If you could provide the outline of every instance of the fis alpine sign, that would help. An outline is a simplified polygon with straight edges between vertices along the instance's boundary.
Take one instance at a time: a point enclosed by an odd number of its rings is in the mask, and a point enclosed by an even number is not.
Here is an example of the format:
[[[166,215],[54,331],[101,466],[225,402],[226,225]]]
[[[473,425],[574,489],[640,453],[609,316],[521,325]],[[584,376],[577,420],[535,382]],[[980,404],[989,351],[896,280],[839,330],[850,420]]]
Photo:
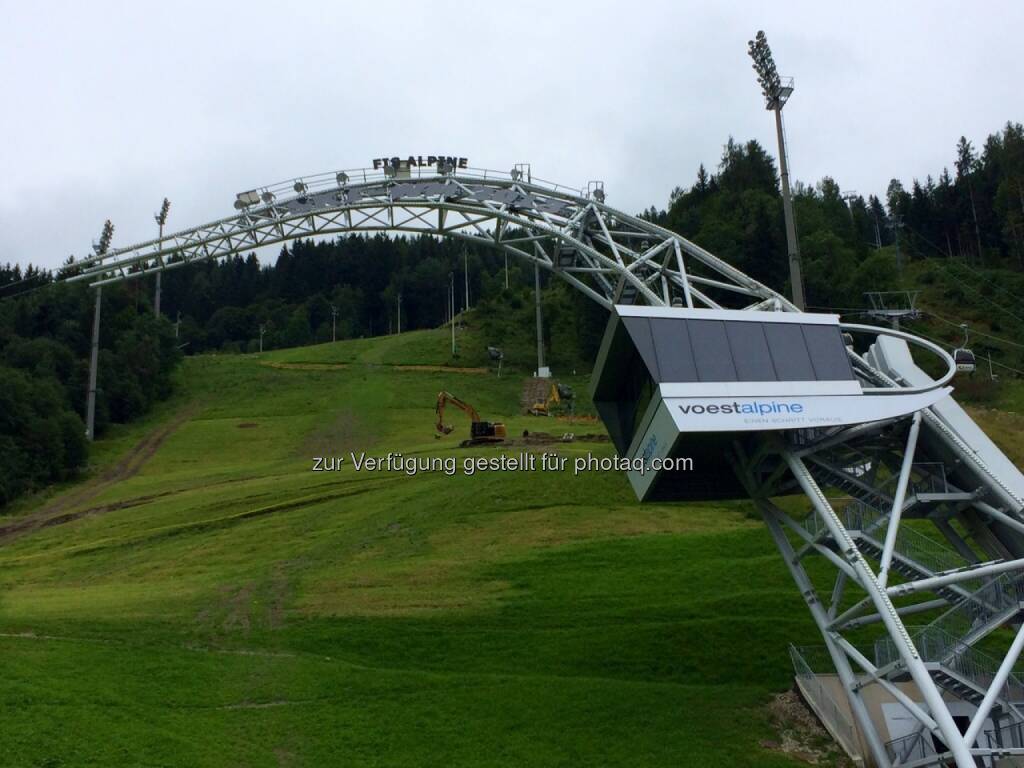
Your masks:
[[[397,156],[376,158],[372,159],[373,169],[378,170],[385,168],[402,169],[443,165],[447,165],[454,169],[466,169],[468,165],[468,158],[455,156],[432,155],[418,156]]]

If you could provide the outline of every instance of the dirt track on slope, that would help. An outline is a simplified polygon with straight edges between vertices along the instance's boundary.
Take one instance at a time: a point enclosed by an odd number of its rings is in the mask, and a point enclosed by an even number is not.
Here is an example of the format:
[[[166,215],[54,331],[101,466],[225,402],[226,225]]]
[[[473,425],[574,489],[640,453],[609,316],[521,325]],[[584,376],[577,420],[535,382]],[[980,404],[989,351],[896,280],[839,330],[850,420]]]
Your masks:
[[[22,536],[44,528],[66,523],[88,515],[138,504],[151,497],[75,511],[70,511],[87,503],[116,483],[134,476],[156,452],[166,439],[198,411],[198,404],[190,404],[181,410],[169,421],[150,432],[114,464],[95,478],[86,482],[72,492],[62,495],[35,511],[4,525],[0,525],[0,544],[6,543]]]

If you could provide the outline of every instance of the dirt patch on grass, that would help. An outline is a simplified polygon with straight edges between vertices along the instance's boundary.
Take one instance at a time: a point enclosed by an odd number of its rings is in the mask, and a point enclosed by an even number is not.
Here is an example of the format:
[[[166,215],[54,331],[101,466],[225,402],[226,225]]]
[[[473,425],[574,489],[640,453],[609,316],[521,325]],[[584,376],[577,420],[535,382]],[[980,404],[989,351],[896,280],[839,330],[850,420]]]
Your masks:
[[[408,523],[393,521],[383,524],[336,568],[317,570],[316,580],[305,580],[294,610],[311,615],[390,617],[413,617],[495,609],[518,595],[523,586],[491,571],[491,567],[554,549],[597,541],[618,541],[626,537],[691,533],[721,533],[753,527],[749,521],[723,507],[679,508],[664,506],[638,508],[634,505],[597,509],[590,504],[533,508],[516,507],[476,516],[434,532],[417,533]],[[405,556],[412,545],[423,555]]]
[[[589,505],[554,505],[540,508],[514,507],[475,518],[462,525],[448,527],[431,535],[429,541],[439,556],[448,560],[471,561],[488,552],[498,559],[508,556],[512,553],[559,547],[583,542],[644,536],[689,533],[724,532],[750,526],[749,522],[727,509],[720,507],[680,508],[653,506],[639,508],[635,506],[607,507],[598,510]]]
[[[149,433],[114,464],[97,477],[84,483],[76,489],[55,499],[38,510],[0,527],[0,544],[9,542],[19,537],[41,529],[73,521],[86,516],[143,503],[162,494],[71,512],[86,503],[117,483],[135,475],[156,452],[166,439],[198,411],[200,405],[193,403],[179,411],[172,419]]]
[[[385,364],[375,363],[371,367],[383,367],[398,371],[431,372],[443,372],[480,375],[489,373],[489,369],[485,367],[457,367],[441,365],[415,364]],[[344,370],[350,367],[350,363],[285,362],[267,361],[260,364],[276,369],[285,370],[318,371]]]
[[[196,613],[195,622],[205,630],[228,634],[236,633],[247,635],[254,627],[277,630],[284,625],[286,610],[293,596],[292,581],[292,571],[307,564],[301,560],[289,560],[276,563],[269,578],[245,582],[240,585],[223,585],[217,588],[215,596],[211,602]]]
[[[320,371],[339,370],[343,370],[350,366],[346,363],[295,363],[268,361],[261,364],[275,369],[284,370]]]
[[[769,721],[778,734],[778,739],[761,741],[760,747],[782,753],[789,757],[811,765],[834,766],[838,768],[853,768],[854,764],[846,755],[802,699],[797,692],[791,690],[774,696],[767,709]]]
[[[375,443],[362,421],[353,411],[347,410],[340,413],[331,421],[314,429],[299,446],[298,454],[303,458],[330,456],[358,449],[369,449]]]
[[[468,374],[488,374],[488,368],[480,367],[457,367],[438,365],[395,364],[389,367],[395,370],[408,371],[437,372],[444,372]]]

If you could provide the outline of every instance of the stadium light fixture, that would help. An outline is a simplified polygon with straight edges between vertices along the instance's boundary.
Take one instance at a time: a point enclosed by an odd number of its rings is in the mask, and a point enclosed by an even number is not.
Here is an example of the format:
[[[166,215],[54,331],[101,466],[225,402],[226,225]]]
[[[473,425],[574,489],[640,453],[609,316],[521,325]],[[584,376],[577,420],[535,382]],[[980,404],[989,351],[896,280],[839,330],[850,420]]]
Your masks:
[[[160,248],[162,249],[163,232],[168,216],[170,205],[169,199],[165,197],[158,213],[154,214],[154,218],[158,226],[158,235],[160,243]],[[159,317],[161,313],[161,304],[162,288],[161,283],[162,271],[157,271],[155,278],[154,311],[155,316]]]
[[[748,41],[748,52],[765,100],[766,109],[775,112],[779,155],[780,174],[793,299],[794,304],[802,311],[805,307],[804,290],[799,246],[796,235],[795,220],[790,187],[786,147],[781,112],[793,92],[793,78],[780,78],[764,31],[758,31],[754,40]]]
[[[236,209],[241,210],[250,206],[258,204],[261,200],[260,195],[256,190],[249,190],[237,194],[234,206]]]

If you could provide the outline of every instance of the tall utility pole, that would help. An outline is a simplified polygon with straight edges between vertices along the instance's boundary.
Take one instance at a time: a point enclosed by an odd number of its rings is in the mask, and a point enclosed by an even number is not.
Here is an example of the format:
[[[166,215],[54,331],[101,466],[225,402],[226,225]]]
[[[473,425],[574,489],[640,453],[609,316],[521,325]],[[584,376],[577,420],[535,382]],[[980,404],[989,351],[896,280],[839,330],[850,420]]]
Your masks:
[[[259,352],[262,353],[263,351],[263,341],[265,333],[265,325],[261,324],[259,327],[260,340],[259,341]]]
[[[468,250],[464,250],[464,267],[465,299],[464,310],[468,311],[470,307],[469,284],[468,277],[469,279],[468,264]]]
[[[903,219],[902,214],[894,213],[891,216],[891,221],[890,226],[894,232],[895,250],[898,272],[902,275],[902,260],[900,248],[899,231],[903,225]]]
[[[101,315],[101,286],[96,286],[95,291],[94,321],[92,332],[89,375],[87,396],[86,435],[89,441],[93,441],[95,437],[95,412],[97,388],[99,339]],[[100,257],[109,250],[114,230],[113,223],[109,219],[105,221],[99,242],[94,245],[94,251]]]
[[[332,342],[336,342],[336,319],[338,314],[338,310],[335,305],[331,305],[332,319]]]
[[[162,249],[163,232],[170,206],[169,200],[164,198],[160,211],[153,216],[158,225],[159,231],[160,248]],[[154,313],[158,318],[161,313],[161,284],[162,270],[156,273],[155,283]]]
[[[550,373],[545,365],[544,354],[542,316],[541,297],[541,284],[539,264],[535,261],[535,300],[537,343],[537,376],[541,378],[548,378]]]
[[[851,221],[851,225],[854,229],[854,233],[856,236],[856,225],[854,215],[853,205],[858,196],[856,192],[852,190],[842,193],[842,199],[847,202]]]
[[[504,255],[504,265],[505,289],[508,290],[510,286],[509,285],[509,279],[508,256],[507,251]]]
[[[402,297],[402,293],[398,291],[397,298],[397,333],[401,335],[401,317]]]
[[[454,358],[456,354],[455,318],[455,299],[454,276],[453,270],[449,275],[448,297],[449,303],[449,311],[451,334],[451,353]]]
[[[794,304],[801,310],[805,309],[804,289],[802,277],[801,261],[796,233],[795,221],[790,188],[788,166],[782,116],[782,109],[793,91],[793,79],[788,77],[784,83],[778,73],[764,32],[759,30],[754,40],[748,42],[748,49],[765,101],[766,109],[775,112],[776,125],[779,150],[779,162],[791,281]]]

